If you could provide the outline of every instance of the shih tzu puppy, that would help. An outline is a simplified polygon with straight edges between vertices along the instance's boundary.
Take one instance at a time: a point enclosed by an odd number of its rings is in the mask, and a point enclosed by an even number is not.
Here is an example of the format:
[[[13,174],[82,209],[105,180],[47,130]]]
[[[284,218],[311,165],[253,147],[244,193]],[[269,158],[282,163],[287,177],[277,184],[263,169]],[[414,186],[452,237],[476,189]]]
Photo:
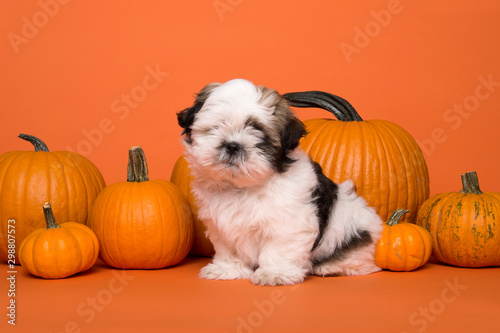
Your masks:
[[[275,91],[237,78],[223,84],[215,83],[209,84],[198,93],[194,105],[178,113],[178,123],[183,129],[184,144],[193,179],[191,186],[199,207],[199,218],[206,224],[208,236],[215,248],[213,261],[202,269],[199,276],[206,279],[249,279],[252,283],[260,285],[288,285],[303,282],[307,274],[322,276],[369,274],[380,270],[374,263],[374,249],[382,228],[381,220],[372,208],[368,207],[365,200],[357,195],[351,180],[337,185],[323,174],[320,165],[314,162],[298,147],[299,141],[306,133],[303,123],[293,114],[286,101]]]

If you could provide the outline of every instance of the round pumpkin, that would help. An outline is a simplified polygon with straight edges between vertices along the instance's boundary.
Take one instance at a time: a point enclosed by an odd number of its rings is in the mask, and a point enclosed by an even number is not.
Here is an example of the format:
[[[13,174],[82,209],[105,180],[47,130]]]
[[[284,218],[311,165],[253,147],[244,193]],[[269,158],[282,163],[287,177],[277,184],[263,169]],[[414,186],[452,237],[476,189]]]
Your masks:
[[[202,221],[197,217],[198,209],[195,200],[193,193],[192,195],[190,184],[192,180],[192,176],[190,174],[188,162],[186,160],[184,154],[177,159],[172,172],[170,181],[174,184],[178,186],[182,193],[187,197],[193,213],[194,221],[194,242],[190,254],[197,256],[213,256],[215,252],[211,242],[206,235],[206,228]]]
[[[54,279],[59,278],[64,278],[87,270],[92,267],[98,258],[99,250],[99,245],[96,236],[92,230],[83,224],[74,222],[67,222],[57,225],[50,203],[43,204],[43,210],[47,227],[34,230],[22,242],[19,249],[19,259],[23,267],[27,269],[31,274],[41,277]]]
[[[400,126],[386,120],[363,120],[349,102],[337,96],[325,92],[310,91],[306,92],[288,93],[283,95],[290,105],[296,107],[313,107],[325,109],[333,114],[337,119],[311,119],[303,121],[308,134],[300,141],[300,146],[312,159],[320,164],[326,176],[335,182],[340,183],[348,179],[353,180],[360,195],[366,199],[370,206],[374,207],[381,218],[386,221],[391,213],[400,207],[411,211],[402,220],[414,223],[419,206],[429,197],[429,175],[427,165],[420,147],[410,134]]]
[[[462,181],[463,189],[459,192],[451,192],[434,195],[422,204],[418,214],[417,224],[427,229],[432,234],[433,250],[433,256],[440,261],[451,265],[463,267],[475,267],[500,266],[500,193],[482,192],[479,187],[477,172],[468,172],[462,175]]]
[[[397,209],[390,217],[385,225],[380,239],[376,245],[375,254],[375,261],[376,265],[383,269],[387,269],[393,271],[411,271],[424,265],[428,260],[432,251],[432,241],[430,233],[425,229],[414,224],[403,222],[399,223],[399,219],[409,210],[401,209]]]
[[[15,220],[16,241],[19,245],[29,233],[39,228],[43,228],[46,224],[43,213],[40,207],[46,202],[50,202],[54,208],[56,219],[60,221],[72,221],[84,224],[87,219],[89,210],[98,194],[105,186],[105,182],[97,167],[85,157],[77,153],[66,151],[58,151],[50,152],[45,143],[34,136],[22,134],[18,136],[34,145],[34,151],[11,151],[0,155],[0,258],[7,261],[8,255],[8,220]]]
[[[119,182],[108,186],[98,196],[91,210],[88,226],[96,233],[100,246],[100,258],[107,264],[113,267],[127,269],[154,269],[168,267],[176,264],[186,257],[191,247],[194,238],[192,213],[187,199],[175,185],[165,180],[149,180],[147,163],[142,147],[132,147],[129,152],[128,176],[126,182]]]

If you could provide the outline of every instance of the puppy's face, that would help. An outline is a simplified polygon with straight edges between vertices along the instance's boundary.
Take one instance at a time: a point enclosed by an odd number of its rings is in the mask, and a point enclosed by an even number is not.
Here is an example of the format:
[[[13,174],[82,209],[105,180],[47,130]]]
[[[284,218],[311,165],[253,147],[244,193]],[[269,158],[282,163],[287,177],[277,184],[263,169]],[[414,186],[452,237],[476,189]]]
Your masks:
[[[195,176],[201,176],[219,182],[228,182],[239,187],[251,186],[262,183],[272,174],[285,172],[293,161],[287,155],[297,147],[300,139],[305,133],[304,125],[294,116],[284,99],[276,91],[260,86],[256,87],[249,81],[238,79],[221,84],[217,83],[210,84],[199,92],[193,106],[178,113],[178,121],[183,130],[185,147],[190,166]]]

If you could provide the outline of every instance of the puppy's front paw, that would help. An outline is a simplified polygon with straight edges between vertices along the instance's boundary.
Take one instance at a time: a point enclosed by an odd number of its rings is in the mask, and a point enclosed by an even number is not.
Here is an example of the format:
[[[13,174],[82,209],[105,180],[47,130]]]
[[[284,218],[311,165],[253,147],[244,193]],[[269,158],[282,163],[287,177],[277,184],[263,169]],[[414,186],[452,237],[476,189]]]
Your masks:
[[[211,263],[201,269],[198,277],[205,279],[223,280],[244,279],[249,278],[253,272],[251,269],[238,262],[224,262],[222,263]]]
[[[298,268],[292,269],[266,268],[259,268],[254,272],[250,278],[251,283],[264,286],[289,285],[300,283],[304,281],[306,275],[304,271]]]

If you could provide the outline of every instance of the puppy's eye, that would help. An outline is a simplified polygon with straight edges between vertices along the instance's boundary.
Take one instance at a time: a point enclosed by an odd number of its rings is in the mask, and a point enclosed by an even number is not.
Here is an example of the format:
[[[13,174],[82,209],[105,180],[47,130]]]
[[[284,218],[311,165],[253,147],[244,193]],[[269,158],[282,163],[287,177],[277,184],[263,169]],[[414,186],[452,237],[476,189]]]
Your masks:
[[[203,135],[207,136],[211,135],[215,135],[217,134],[219,130],[219,126],[217,125],[215,126],[213,126],[205,128],[200,130],[200,134]]]
[[[247,118],[245,122],[245,126],[257,131],[261,132],[265,132],[265,128],[260,122],[255,119],[251,118]]]

